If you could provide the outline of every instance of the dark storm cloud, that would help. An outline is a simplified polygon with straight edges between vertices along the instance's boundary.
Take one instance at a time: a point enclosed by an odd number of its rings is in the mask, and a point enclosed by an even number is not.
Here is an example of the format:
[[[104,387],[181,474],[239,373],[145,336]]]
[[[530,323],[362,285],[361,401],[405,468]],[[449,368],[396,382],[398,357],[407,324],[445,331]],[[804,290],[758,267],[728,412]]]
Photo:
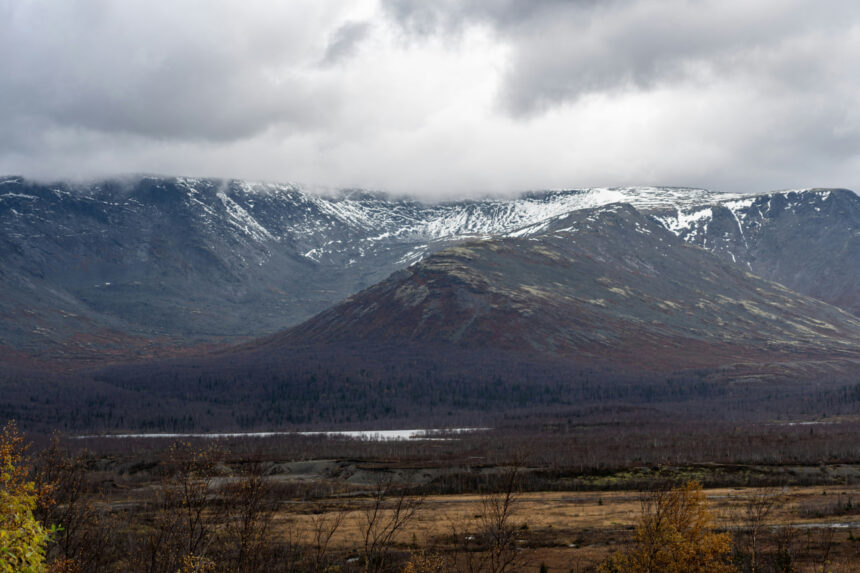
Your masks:
[[[7,0],[0,9],[0,123],[8,126],[24,117],[58,126],[167,139],[231,140],[253,135],[282,122],[300,129],[323,122],[332,96],[285,65],[297,54],[287,35],[292,34],[290,23],[274,21],[269,25],[255,19],[253,31],[242,30],[240,21],[231,18],[231,9],[223,4],[200,2],[194,4],[201,14],[188,14],[187,7],[171,9],[168,3],[147,5],[131,2],[24,3]]]
[[[590,94],[627,90],[647,90],[673,83],[747,74],[751,85],[771,81],[784,88],[796,89],[812,85],[822,88],[827,77],[821,73],[830,66],[820,66],[838,55],[838,44],[829,49],[829,38],[838,39],[853,29],[860,13],[860,5],[853,2],[760,2],[671,0],[659,2],[648,0],[569,1],[455,0],[428,3],[417,0],[385,0],[386,10],[402,27],[419,36],[438,34],[456,36],[470,26],[490,26],[513,51],[501,92],[504,103],[513,114],[528,114]],[[791,45],[812,34],[817,45],[814,54],[798,54]]]
[[[401,25],[415,34],[423,35],[439,33],[460,33],[465,26],[485,23],[501,29],[517,28],[544,14],[560,10],[576,10],[580,8],[594,6],[599,0],[534,0],[530,1],[512,0],[442,0],[435,2],[428,2],[420,0],[383,0],[383,6],[387,13]]]
[[[820,185],[856,186],[860,163],[860,4],[840,0],[824,3],[807,0],[359,0],[293,0],[281,4],[260,0],[173,0],[169,2],[94,0],[36,1],[0,0],[0,172],[54,177],[98,175],[131,171],[298,181],[331,186],[365,186],[434,197],[552,187],[642,184],[692,185],[739,191]]]

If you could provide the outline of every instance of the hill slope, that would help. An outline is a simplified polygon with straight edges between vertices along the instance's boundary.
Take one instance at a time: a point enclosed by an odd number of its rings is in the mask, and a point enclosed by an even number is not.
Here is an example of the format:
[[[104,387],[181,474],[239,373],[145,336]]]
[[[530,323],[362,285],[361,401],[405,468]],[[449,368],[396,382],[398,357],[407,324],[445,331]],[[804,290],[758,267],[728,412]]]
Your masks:
[[[810,295],[860,315],[860,198],[854,192],[842,189],[813,190],[802,192],[778,192],[720,201],[712,204],[656,211],[657,219],[685,240],[709,250],[725,260],[741,265],[752,273],[783,284],[794,290]]]
[[[169,347],[238,339],[274,332],[307,318],[434,251],[466,238],[505,232],[574,209],[625,199],[646,206],[685,205],[712,199],[718,195],[699,190],[663,189],[600,189],[532,194],[515,199],[429,204],[361,192],[344,192],[332,198],[309,194],[294,186],[176,178],[140,177],[82,185],[43,184],[11,177],[0,178],[0,315],[5,316],[0,334],[7,357],[15,350],[47,359],[121,354],[124,347],[132,357],[137,352],[155,354]]]
[[[295,186],[178,178],[139,177],[81,185],[36,183],[15,177],[0,178],[0,308],[0,358],[7,363],[76,363],[96,360],[152,357],[203,344],[228,344],[277,331],[296,324],[440,249],[473,238],[534,235],[566,213],[616,202],[632,204],[687,241],[707,249],[756,274],[855,312],[858,306],[860,198],[848,191],[780,192],[751,197],[729,196],[693,189],[651,188],[595,189],[531,193],[511,200],[492,199],[430,204],[352,190],[328,197],[308,193]]]
[[[345,424],[378,420],[474,420],[476,413],[492,414],[516,409],[663,404],[675,411],[692,409],[698,415],[772,415],[820,405],[826,399],[830,412],[852,406],[832,401],[844,384],[856,383],[860,364],[860,318],[832,306],[755,276],[683,240],[651,218],[624,204],[573,212],[520,232],[523,236],[472,241],[443,250],[289,330],[225,351],[155,363],[119,366],[91,373],[89,380],[107,394],[136,395],[134,412],[125,411],[121,422],[91,405],[82,424],[170,429],[270,428],[303,423]]]
[[[860,319],[836,308],[761,279],[682,241],[651,219],[625,204],[574,212],[542,226],[540,235],[465,243],[436,254],[276,338],[272,344],[399,343],[448,343],[475,350],[490,347],[570,358],[575,361],[671,371],[691,367],[713,367],[750,360],[794,360],[801,356],[827,358],[857,357],[860,334]]]

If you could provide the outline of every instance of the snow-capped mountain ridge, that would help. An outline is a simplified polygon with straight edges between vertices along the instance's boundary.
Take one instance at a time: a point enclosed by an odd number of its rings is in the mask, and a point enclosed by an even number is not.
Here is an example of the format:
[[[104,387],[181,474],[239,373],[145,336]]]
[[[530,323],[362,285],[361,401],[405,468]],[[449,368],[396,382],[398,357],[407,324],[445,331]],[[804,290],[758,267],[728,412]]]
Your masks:
[[[676,205],[674,215],[664,214],[656,217],[665,227],[679,235],[684,235],[685,231],[698,226],[697,222],[702,221],[701,225],[706,225],[713,216],[713,208],[718,207],[723,207],[729,210],[739,222],[749,214],[750,207],[754,205],[764,205],[763,213],[769,213],[771,209],[771,198],[779,196],[787,198],[787,204],[783,207],[789,209],[794,208],[804,203],[798,198],[803,197],[806,201],[811,197],[817,201],[826,201],[834,190],[807,188],[771,192],[721,198],[711,203],[692,205]]]
[[[625,201],[640,209],[690,206],[734,196],[699,189],[651,187],[599,188],[527,193],[512,199],[482,199],[451,202],[427,203],[412,199],[391,199],[380,193],[346,191],[331,197],[306,192],[296,185],[183,178],[142,177],[137,180],[106,182],[88,186],[44,185],[58,198],[106,210],[110,206],[130,208],[147,204],[134,190],[142,185],[151,188],[149,202],[170,198],[182,201],[195,225],[204,228],[229,228],[237,242],[254,244],[266,252],[268,243],[293,242],[303,257],[318,263],[326,261],[348,264],[394,244],[408,244],[412,247],[398,259],[406,264],[416,261],[448,241],[502,234],[572,211]],[[34,186],[22,178],[0,179],[0,185],[13,185],[23,189]],[[35,195],[19,192],[19,198],[45,199],[43,192]],[[8,192],[0,195],[0,201],[14,197]]]
[[[644,187],[582,189],[525,194],[515,199],[491,199],[430,203],[407,199],[392,200],[381,194],[362,192],[347,192],[333,198],[304,192],[297,186],[234,181],[225,183],[218,196],[236,206],[230,214],[246,224],[238,226],[254,239],[295,240],[308,247],[301,254],[318,263],[324,258],[346,254],[346,260],[367,256],[368,251],[386,243],[403,242],[416,244],[409,259],[416,260],[431,250],[430,244],[439,241],[497,235],[572,211],[620,202],[629,203],[638,208],[649,209],[672,206],[688,206],[730,197],[700,189]],[[272,200],[282,200],[297,206],[303,217],[264,222],[266,215],[262,210],[271,208]],[[212,184],[201,180],[178,180],[181,184],[193,190]],[[349,241],[329,239],[326,235],[334,229],[349,234]]]
[[[25,232],[24,218],[39,215],[38,200],[67,204],[48,206],[49,213],[55,207],[102,211],[107,218],[116,219],[116,212],[147,208],[158,202],[182,202],[188,222],[208,234],[228,231],[233,241],[254,250],[253,261],[262,265],[278,243],[292,244],[299,255],[315,263],[356,264],[360,259],[397,249],[396,263],[407,266],[452,241],[501,235],[518,236],[540,232],[552,220],[576,210],[595,208],[616,203],[628,203],[642,211],[651,212],[658,221],[681,238],[709,249],[707,231],[716,207],[730,212],[744,241],[747,217],[760,218],[770,211],[772,197],[796,198],[782,206],[789,209],[799,205],[798,197],[814,194],[819,202],[828,200],[830,190],[795,190],[744,196],[690,188],[644,187],[596,188],[526,193],[514,199],[482,199],[451,202],[427,203],[411,199],[391,199],[380,193],[348,190],[331,197],[305,192],[297,185],[183,178],[145,177],[136,180],[105,182],[87,186],[54,185],[38,186],[18,177],[0,178],[0,211],[18,217],[17,225],[5,225]],[[150,192],[141,194],[140,187],[147,187]],[[247,262],[247,256],[239,255],[239,260]]]
[[[850,273],[860,268],[844,245],[857,228],[857,195],[840,191],[783,192],[751,196],[733,195],[686,188],[635,187],[533,192],[509,199],[486,199],[433,203],[355,190],[329,196],[312,193],[294,185],[184,178],[140,177],[84,185],[35,183],[19,177],[0,178],[0,254],[5,266],[0,282],[0,314],[10,317],[0,338],[18,347],[44,347],[101,328],[148,337],[165,335],[191,339],[260,335],[291,326],[435,252],[469,239],[571,232],[566,216],[584,209],[608,210],[626,202],[683,238],[775,281],[789,280],[793,261],[770,244],[823,234],[814,254],[802,246],[791,247],[822,264],[840,252]],[[790,287],[830,300],[806,279]],[[847,275],[834,283],[847,292],[858,282]],[[834,293],[840,302],[851,293]],[[591,224],[586,216],[575,225]]]
[[[722,200],[707,205],[679,207],[653,211],[652,217],[685,241],[701,247],[758,275],[784,284],[796,290],[836,304],[856,314],[860,313],[860,262],[860,200],[853,191],[842,189],[805,189],[760,194]]]

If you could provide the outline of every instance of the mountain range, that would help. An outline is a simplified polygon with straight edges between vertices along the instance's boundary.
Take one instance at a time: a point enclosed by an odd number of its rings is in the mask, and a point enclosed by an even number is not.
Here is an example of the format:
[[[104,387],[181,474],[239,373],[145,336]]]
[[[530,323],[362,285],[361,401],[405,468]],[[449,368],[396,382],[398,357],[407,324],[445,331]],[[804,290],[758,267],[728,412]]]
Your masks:
[[[296,186],[179,178],[137,177],[87,184],[46,184],[8,176],[0,179],[0,313],[3,317],[0,350],[12,415],[75,427],[176,427],[256,427],[325,421],[341,423],[408,414],[418,408],[464,411],[537,403],[552,404],[661,395],[718,395],[737,385],[803,388],[824,383],[831,389],[859,382],[860,358],[860,197],[845,189],[816,189],[739,196],[677,188],[623,188],[535,192],[512,198],[430,203],[355,190],[318,196]],[[76,383],[88,405],[84,419],[22,406],[37,393],[50,403],[69,396],[71,382],[56,383],[57,372]],[[162,414],[107,414],[126,399],[149,405]]]

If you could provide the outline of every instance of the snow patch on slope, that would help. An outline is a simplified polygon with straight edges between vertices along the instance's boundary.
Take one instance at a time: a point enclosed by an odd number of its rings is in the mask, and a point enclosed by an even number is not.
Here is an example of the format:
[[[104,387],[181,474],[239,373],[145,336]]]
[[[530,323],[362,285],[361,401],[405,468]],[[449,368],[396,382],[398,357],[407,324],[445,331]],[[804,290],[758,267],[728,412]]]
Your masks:
[[[785,199],[784,209],[791,210],[811,201],[825,201],[830,195],[830,190],[808,189],[801,189],[726,198],[713,202],[709,205],[677,206],[674,214],[656,214],[652,216],[666,228],[689,242],[693,242],[701,235],[705,242],[709,223],[713,220],[714,208],[725,207],[733,217],[744,245],[748,247],[746,226],[752,214],[761,218],[771,214],[773,198],[778,196]],[[734,260],[735,255],[730,253]]]
[[[185,178],[176,181],[186,189],[188,201],[198,204],[200,216],[210,221],[219,215],[214,212],[214,203],[207,206],[205,196],[215,191],[229,224],[255,242],[288,241],[296,244],[301,254],[311,262],[338,261],[343,263],[394,248],[403,250],[397,262],[405,264],[416,262],[447,242],[515,233],[536,234],[541,227],[526,228],[570,212],[626,202],[639,209],[681,208],[740,197],[716,193],[701,189],[649,187],[601,188],[552,191],[526,194],[515,199],[490,199],[430,204],[408,199],[391,200],[383,195],[359,191],[345,192],[335,196],[313,195],[292,184],[255,183],[242,181],[218,182]],[[339,240],[330,240],[334,234]]]
[[[231,219],[231,223],[253,239],[259,242],[266,240],[275,240],[275,237],[243,208],[222,191],[217,193],[217,197],[220,199]]]

